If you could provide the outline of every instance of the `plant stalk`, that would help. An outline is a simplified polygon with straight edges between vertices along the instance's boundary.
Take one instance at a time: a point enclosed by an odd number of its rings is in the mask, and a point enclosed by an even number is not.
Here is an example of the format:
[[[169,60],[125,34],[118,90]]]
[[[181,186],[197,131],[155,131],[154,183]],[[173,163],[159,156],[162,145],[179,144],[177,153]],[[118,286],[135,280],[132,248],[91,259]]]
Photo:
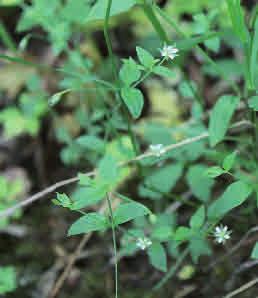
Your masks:
[[[115,225],[114,221],[113,212],[111,204],[111,202],[109,194],[107,194],[107,199],[109,212],[110,216],[112,232],[113,246],[114,255],[115,261],[115,298],[118,298],[118,266],[117,249],[116,240]]]

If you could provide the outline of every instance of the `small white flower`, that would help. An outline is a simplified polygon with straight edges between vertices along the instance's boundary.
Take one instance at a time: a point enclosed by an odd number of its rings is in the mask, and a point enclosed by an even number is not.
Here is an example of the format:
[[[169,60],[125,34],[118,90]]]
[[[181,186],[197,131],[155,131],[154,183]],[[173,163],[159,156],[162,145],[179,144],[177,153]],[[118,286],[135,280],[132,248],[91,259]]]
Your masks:
[[[228,227],[226,226],[221,225],[216,227],[214,233],[213,232],[215,239],[215,240],[217,243],[221,243],[224,244],[229,238],[230,240],[230,236],[232,232],[233,231],[228,230]]]
[[[156,144],[154,145],[150,145],[149,148],[152,153],[158,157],[159,157],[166,152],[166,151],[163,144]]]
[[[161,56],[166,58],[167,60],[170,59],[172,60],[177,56],[179,55],[177,54],[179,50],[174,46],[176,45],[167,45],[165,43],[162,49],[160,49]]]
[[[152,241],[148,238],[144,237],[145,238],[138,238],[136,242],[136,246],[138,247],[142,250],[144,250],[151,245],[152,245]]]

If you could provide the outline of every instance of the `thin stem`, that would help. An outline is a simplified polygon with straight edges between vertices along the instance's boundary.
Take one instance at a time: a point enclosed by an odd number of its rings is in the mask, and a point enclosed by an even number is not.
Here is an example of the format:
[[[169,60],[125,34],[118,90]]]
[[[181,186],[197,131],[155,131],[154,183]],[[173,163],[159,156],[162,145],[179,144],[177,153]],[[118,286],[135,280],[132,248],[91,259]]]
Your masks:
[[[111,60],[112,66],[112,70],[115,81],[118,82],[118,74],[116,65],[113,53],[110,37],[108,32],[109,20],[110,13],[112,2],[112,0],[108,0],[108,4],[107,6],[104,24],[104,35],[108,50],[109,56]],[[136,140],[135,136],[134,136],[130,120],[130,117],[126,107],[119,93],[120,92],[116,92],[116,96],[122,103],[122,108],[125,120],[127,122],[128,130],[129,135],[136,155],[139,154],[139,147]]]
[[[135,82],[132,87],[134,88],[136,87],[150,75],[153,71],[153,67],[149,69],[139,80],[140,81]],[[166,59],[166,57],[165,57],[156,65],[154,65],[154,67],[161,66],[164,62]]]
[[[113,53],[112,46],[108,31],[109,23],[110,12],[112,3],[112,0],[108,0],[108,1],[105,18],[104,25],[104,35],[106,43],[108,49],[108,53],[111,60],[111,62],[112,70],[115,81],[117,81],[118,77],[117,74],[115,61]]]
[[[115,261],[115,298],[118,298],[118,264],[117,251],[116,240],[115,225],[114,221],[113,212],[111,204],[111,200],[110,199],[109,194],[107,194],[107,199],[110,216],[112,232],[113,244],[114,255]]]
[[[15,52],[17,51],[15,43],[12,38],[8,31],[6,29],[3,23],[3,22],[0,21],[0,38],[3,42],[3,43],[6,47],[8,49],[13,52]]]
[[[160,22],[154,12],[153,9],[152,5],[149,4],[144,0],[144,2],[142,6],[145,14],[149,20],[152,24],[154,28],[158,34],[161,40],[162,41],[167,43],[169,42],[169,38],[168,38],[166,33],[163,27],[160,23]]]
[[[153,290],[158,290],[174,275],[181,264],[187,256],[189,252],[189,248],[187,247],[182,253],[180,256],[177,260],[175,264],[176,265],[173,265],[162,279],[154,286]]]

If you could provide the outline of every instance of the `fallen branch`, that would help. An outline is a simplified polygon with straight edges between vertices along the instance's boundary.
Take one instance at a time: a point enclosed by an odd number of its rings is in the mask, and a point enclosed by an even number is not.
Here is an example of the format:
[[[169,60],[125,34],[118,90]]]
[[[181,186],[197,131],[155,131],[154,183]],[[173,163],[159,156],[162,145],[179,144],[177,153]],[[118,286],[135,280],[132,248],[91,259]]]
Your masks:
[[[229,298],[233,297],[246,290],[253,286],[257,283],[258,283],[258,278],[256,278],[251,281],[243,285],[237,289],[231,292],[222,298]]]
[[[29,205],[43,197],[48,194],[63,186],[74,183],[78,181],[78,176],[70,178],[56,183],[33,195],[19,203],[1,212],[0,213],[0,218],[9,216],[13,214],[16,210]],[[207,132],[197,136],[183,140],[177,143],[166,146],[164,150],[163,154],[181,147],[194,143],[209,137],[209,133]],[[155,156],[155,153],[149,151],[125,162],[119,164],[120,167],[127,165],[133,162],[139,161],[145,158]],[[231,129],[240,127],[245,125],[250,126],[253,124],[246,120],[241,121],[237,122],[230,127]],[[96,170],[91,171],[85,174],[89,176],[93,176],[96,174]]]

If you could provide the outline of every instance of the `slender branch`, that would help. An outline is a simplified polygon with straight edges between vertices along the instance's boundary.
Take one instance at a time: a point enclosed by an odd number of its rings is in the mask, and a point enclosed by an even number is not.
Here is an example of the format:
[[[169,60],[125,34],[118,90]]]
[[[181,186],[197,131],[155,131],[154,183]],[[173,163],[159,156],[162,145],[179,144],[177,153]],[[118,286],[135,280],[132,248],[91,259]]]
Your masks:
[[[64,270],[60,276],[57,280],[48,298],[52,298],[56,297],[58,293],[62,287],[70,272],[75,262],[79,257],[85,245],[90,239],[93,233],[87,233],[89,234],[85,234],[80,241],[75,250],[68,258],[67,264]],[[106,210],[106,205],[104,204],[103,203],[99,209],[99,212],[102,213]]]
[[[246,290],[250,288],[256,284],[257,282],[258,284],[258,278],[256,278],[251,281],[243,285],[237,289],[231,292],[222,298],[229,298],[233,297]]]
[[[85,245],[89,240],[91,237],[92,233],[88,233],[90,234],[85,234],[79,243],[74,252],[69,258],[65,269],[61,275],[58,279],[53,288],[49,296],[49,298],[53,298],[57,296],[58,293],[62,287],[74,264],[74,263],[80,254],[82,250]]]
[[[77,177],[73,177],[65,180],[63,180],[54,184],[35,194],[22,201],[15,205],[9,208],[4,211],[0,212],[0,218],[9,216],[13,214],[16,210],[31,204],[35,201],[39,200],[40,199],[48,194],[53,192],[57,189],[61,187],[78,181],[78,179]],[[94,175],[94,171],[92,172],[87,173],[88,176],[90,176]]]
[[[38,200],[48,194],[63,186],[74,183],[78,181],[78,177],[74,177],[72,178],[60,181],[33,195],[19,203],[1,212],[0,213],[0,218],[6,217],[12,215],[18,208],[25,207]],[[209,136],[208,132],[197,136],[183,140],[177,143],[171,144],[165,147],[164,148],[164,154],[171,151],[176,149],[208,138]],[[119,163],[119,168],[135,162],[142,160],[148,157],[154,157],[157,155],[150,151],[146,152],[134,158],[124,162]],[[249,128],[253,124],[246,120],[242,120],[234,124],[229,128],[232,129],[237,128],[243,126],[248,126]],[[97,171],[95,170],[89,172],[84,175],[92,176],[96,175]]]
[[[254,226],[246,232],[246,233],[237,244],[230,249],[227,253],[223,255],[219,258],[217,259],[213,262],[206,268],[205,267],[205,271],[207,271],[209,270],[222,261],[226,258],[227,258],[240,248],[243,244],[248,238],[250,235],[256,232],[258,232],[258,226]]]

